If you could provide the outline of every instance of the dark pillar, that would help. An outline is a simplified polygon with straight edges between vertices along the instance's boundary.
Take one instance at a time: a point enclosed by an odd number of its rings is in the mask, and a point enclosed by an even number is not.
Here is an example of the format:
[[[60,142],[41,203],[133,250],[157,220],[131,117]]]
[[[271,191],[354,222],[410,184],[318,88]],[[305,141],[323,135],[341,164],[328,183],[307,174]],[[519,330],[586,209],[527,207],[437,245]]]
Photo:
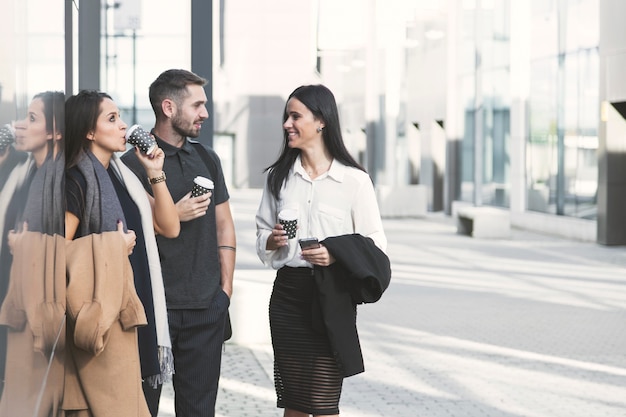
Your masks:
[[[436,120],[436,125],[433,126],[433,130],[431,136],[433,140],[431,144],[433,169],[432,176],[432,191],[433,195],[432,200],[431,211],[436,212],[444,210],[444,177],[447,169],[445,165],[441,166],[441,163],[445,164],[446,154],[445,155],[447,145],[445,128],[444,127],[444,120]],[[446,146],[441,146],[440,141],[446,142]]]
[[[73,82],[74,78],[73,67],[73,58],[74,54],[73,45],[73,0],[65,0],[65,20],[64,24],[65,50],[65,95],[68,97],[73,94]]]
[[[444,184],[444,211],[446,215],[452,215],[452,202],[459,199],[461,195],[461,165],[462,139],[458,138],[449,138],[446,143],[446,162]]]
[[[78,16],[78,31],[80,35],[78,38],[78,84],[79,90],[84,89],[100,89],[100,58],[101,16],[102,6],[100,1],[81,1]]]
[[[366,125],[366,140],[367,166],[365,167],[373,181],[376,185],[380,180],[382,175],[387,168],[385,163],[386,159],[386,137],[385,120],[380,115],[384,115],[385,103],[385,96],[377,96],[377,108],[381,110],[376,120],[369,120]],[[391,185],[388,180],[383,185]]]
[[[212,23],[212,0],[191,0],[191,42],[192,46],[191,57],[191,70],[197,74],[208,80],[205,90],[207,98],[207,109],[209,113],[209,119],[205,121],[198,140],[203,143],[212,146],[213,142],[214,119],[212,65],[212,56],[213,52],[212,43],[213,28]]]
[[[600,0],[600,81],[601,119],[599,127],[598,171],[597,238],[598,243],[608,245],[626,245],[626,224],[624,217],[626,210],[626,119],[626,80],[623,75],[626,71],[626,27],[623,23],[623,17],[626,13],[626,2],[617,2],[609,0]]]

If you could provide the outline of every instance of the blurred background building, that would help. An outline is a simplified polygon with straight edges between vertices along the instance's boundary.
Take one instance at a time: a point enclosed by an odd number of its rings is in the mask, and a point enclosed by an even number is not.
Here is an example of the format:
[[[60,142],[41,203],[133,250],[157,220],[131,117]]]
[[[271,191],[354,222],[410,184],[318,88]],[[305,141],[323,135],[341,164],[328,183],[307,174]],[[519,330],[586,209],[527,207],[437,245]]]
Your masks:
[[[68,95],[86,87],[108,91],[122,108],[124,121],[150,127],[154,120],[147,96],[149,83],[166,68],[188,68],[213,81],[207,87],[211,117],[201,137],[221,155],[230,187],[263,187],[263,170],[277,158],[282,138],[282,113],[287,95],[300,84],[324,83],[334,91],[340,108],[342,126],[349,149],[368,169],[378,190],[400,190],[411,199],[394,198],[394,193],[380,193],[381,204],[394,214],[393,205],[424,205],[428,211],[452,214],[452,202],[462,201],[479,206],[495,206],[509,211],[513,225],[611,245],[626,245],[626,155],[626,77],[626,27],[620,20],[626,13],[626,2],[619,0],[306,0],[297,1],[205,0],[4,0],[0,67],[0,125],[22,117],[33,94],[46,90],[65,90]]]

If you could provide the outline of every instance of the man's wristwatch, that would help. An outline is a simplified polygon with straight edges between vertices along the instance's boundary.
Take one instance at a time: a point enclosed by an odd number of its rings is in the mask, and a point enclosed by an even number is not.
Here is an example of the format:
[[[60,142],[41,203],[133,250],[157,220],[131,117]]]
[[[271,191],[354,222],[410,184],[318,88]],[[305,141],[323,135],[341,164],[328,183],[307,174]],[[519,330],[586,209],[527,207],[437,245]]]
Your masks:
[[[162,171],[162,174],[159,176],[153,178],[149,178],[149,182],[153,185],[162,182],[166,180],[166,177],[165,172]]]

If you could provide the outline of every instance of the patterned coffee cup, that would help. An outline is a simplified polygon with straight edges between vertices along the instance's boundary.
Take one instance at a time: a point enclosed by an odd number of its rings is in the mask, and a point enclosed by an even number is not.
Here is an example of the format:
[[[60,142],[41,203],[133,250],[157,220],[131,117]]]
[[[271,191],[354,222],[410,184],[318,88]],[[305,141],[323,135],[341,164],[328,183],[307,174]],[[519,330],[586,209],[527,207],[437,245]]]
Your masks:
[[[141,152],[145,154],[149,154],[153,152],[157,147],[155,139],[151,136],[149,132],[144,130],[140,125],[136,124],[127,129],[126,135],[127,144],[128,143],[134,146],[138,146]]]
[[[296,237],[297,225],[297,220],[298,214],[296,210],[290,209],[284,209],[278,214],[278,218],[279,222],[283,227],[286,232],[288,239],[292,239]]]
[[[10,124],[6,124],[0,128],[0,153],[3,153],[5,149],[9,147],[15,140],[15,130]]]
[[[194,178],[194,185],[192,189],[191,197],[197,197],[213,191],[214,187],[213,181],[205,177],[198,176]]]

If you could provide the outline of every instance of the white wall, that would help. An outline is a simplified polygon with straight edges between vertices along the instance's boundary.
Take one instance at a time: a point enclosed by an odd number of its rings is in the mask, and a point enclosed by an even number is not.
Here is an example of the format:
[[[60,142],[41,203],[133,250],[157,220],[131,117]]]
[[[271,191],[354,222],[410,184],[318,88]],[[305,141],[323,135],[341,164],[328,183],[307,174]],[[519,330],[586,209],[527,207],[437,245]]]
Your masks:
[[[235,137],[235,169],[233,183],[236,187],[262,187],[262,170],[276,160],[282,141],[282,113],[286,97],[297,87],[304,84],[320,83],[315,71],[315,17],[316,9],[314,0],[302,0],[297,3],[298,13],[293,13],[294,3],[284,0],[277,0],[269,2],[252,2],[244,0],[230,0],[225,2],[224,19],[224,44],[225,58],[223,67],[214,70],[215,131],[233,133]]]

